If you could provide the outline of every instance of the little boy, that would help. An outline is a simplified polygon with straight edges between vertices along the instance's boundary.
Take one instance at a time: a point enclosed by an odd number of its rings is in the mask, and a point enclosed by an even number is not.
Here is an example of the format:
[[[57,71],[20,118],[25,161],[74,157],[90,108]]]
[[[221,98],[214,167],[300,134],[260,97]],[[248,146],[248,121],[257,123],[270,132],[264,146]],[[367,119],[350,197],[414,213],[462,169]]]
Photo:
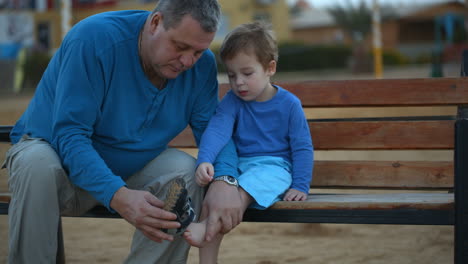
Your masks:
[[[205,186],[213,180],[221,180],[238,188],[244,212],[248,207],[265,209],[281,199],[288,201],[302,201],[306,199],[309,190],[313,165],[313,149],[309,128],[300,101],[295,95],[280,87],[270,83],[270,78],[275,74],[278,57],[277,44],[271,32],[265,24],[256,22],[241,25],[232,31],[223,42],[220,52],[221,58],[226,67],[231,89],[223,98],[202,137],[197,161],[196,182],[201,186]],[[202,222],[190,224],[184,234],[185,239],[192,245],[200,248],[200,264],[216,263],[220,244],[223,236],[220,232],[212,241],[205,241],[206,221],[207,215],[202,210],[201,217]],[[238,170],[239,174],[237,178],[225,176],[213,179],[214,169],[212,164],[220,151],[231,138],[236,146],[239,157]]]

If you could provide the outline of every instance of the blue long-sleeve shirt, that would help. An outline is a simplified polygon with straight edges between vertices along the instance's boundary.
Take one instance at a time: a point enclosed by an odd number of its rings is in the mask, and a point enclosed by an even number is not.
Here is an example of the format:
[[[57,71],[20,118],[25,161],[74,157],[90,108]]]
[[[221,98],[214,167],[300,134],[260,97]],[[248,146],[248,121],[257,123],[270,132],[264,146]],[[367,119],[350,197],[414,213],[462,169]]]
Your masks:
[[[157,90],[143,73],[138,54],[138,36],[150,12],[145,11],[120,11],[99,14],[88,18],[80,22],[71,29],[49,64],[28,107],[11,132],[11,141],[17,143],[23,134],[27,134],[31,137],[42,138],[49,142],[57,152],[73,183],[89,192],[99,201],[109,208],[110,202],[115,192],[124,185],[127,178],[139,170],[167,148],[167,144],[189,124],[198,143],[218,103],[218,93],[217,72],[214,56],[211,51],[206,51],[192,68],[182,73],[175,79],[169,80],[164,90]],[[226,149],[218,160],[218,174],[235,175],[237,160],[234,147]]]
[[[239,157],[265,156],[274,156],[283,158],[292,164],[292,188],[308,193],[313,170],[313,147],[308,124],[299,99],[291,93],[278,86],[274,86],[278,89],[273,99],[263,102],[251,101],[247,102],[237,97],[232,91],[228,92],[222,100],[203,135],[199,151],[197,163],[208,162],[212,163],[225,144],[232,138],[236,147]]]

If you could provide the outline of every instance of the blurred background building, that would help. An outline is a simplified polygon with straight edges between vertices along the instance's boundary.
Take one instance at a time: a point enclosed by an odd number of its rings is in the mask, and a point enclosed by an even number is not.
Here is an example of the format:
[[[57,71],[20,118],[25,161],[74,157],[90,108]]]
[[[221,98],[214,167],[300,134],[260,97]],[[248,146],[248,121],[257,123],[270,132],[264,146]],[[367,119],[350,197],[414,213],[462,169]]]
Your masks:
[[[72,26],[81,20],[91,15],[108,11],[137,9],[152,11],[158,2],[154,0],[0,0],[0,81],[0,91],[13,89],[19,91],[24,86],[35,86],[50,58],[47,54],[52,55],[60,45],[66,28]],[[213,43],[213,47],[218,47],[228,32],[237,25],[255,20],[264,20],[272,23],[275,32],[280,41],[287,41],[290,37],[289,17],[288,6],[285,0],[219,0],[222,7],[222,23]],[[64,16],[69,17],[68,25],[64,25]],[[69,9],[62,8],[69,5]]]
[[[279,71],[300,71],[317,69],[340,68],[352,69],[354,65],[363,65],[358,71],[372,71],[372,23],[371,18],[373,9],[368,0],[347,1],[343,0],[328,1],[337,5],[326,8],[314,8],[313,3],[321,0],[219,0],[222,8],[222,24],[211,47],[216,52],[221,42],[227,33],[239,24],[257,20],[264,20],[271,23],[279,41],[280,55]],[[23,87],[34,87],[39,80],[51,56],[59,46],[67,29],[88,16],[106,11],[135,9],[152,11],[157,4],[157,0],[0,0],[0,92],[5,89],[18,91]],[[467,29],[468,0],[441,0],[437,3],[429,2],[417,5],[409,1],[404,1],[397,5],[380,5],[382,20],[380,24],[383,55],[383,63],[387,65],[427,64],[460,59],[461,50],[467,47]]]
[[[464,23],[464,17],[468,11],[466,4],[456,0],[437,3],[418,4],[414,5],[409,1],[404,4],[400,4],[395,6],[389,5],[381,5],[382,11],[387,11],[388,16],[381,24],[382,40],[383,48],[389,50],[395,50],[411,58],[415,58],[419,56],[424,56],[431,53],[438,36],[445,39],[450,42],[456,42],[465,37],[466,31],[466,27]],[[328,10],[311,8],[305,0],[301,0],[295,3],[301,6],[301,11],[291,18],[291,38],[300,41],[311,44],[325,44],[342,43],[351,44],[353,38],[337,24],[334,17]],[[364,38],[364,44],[369,48],[372,44],[372,37],[369,35]]]
[[[59,47],[62,39],[60,0],[0,0],[0,46],[4,54],[14,55],[19,46],[26,46],[35,45],[48,50],[53,50]],[[285,0],[219,0],[222,7],[222,25],[216,37],[214,44],[221,42],[225,35],[234,27],[239,24],[255,20],[266,20],[271,22],[279,39],[284,40],[290,38],[288,7]],[[94,14],[107,11],[135,9],[146,10],[153,10],[158,2],[151,0],[71,0],[71,24],[73,25],[84,18]]]

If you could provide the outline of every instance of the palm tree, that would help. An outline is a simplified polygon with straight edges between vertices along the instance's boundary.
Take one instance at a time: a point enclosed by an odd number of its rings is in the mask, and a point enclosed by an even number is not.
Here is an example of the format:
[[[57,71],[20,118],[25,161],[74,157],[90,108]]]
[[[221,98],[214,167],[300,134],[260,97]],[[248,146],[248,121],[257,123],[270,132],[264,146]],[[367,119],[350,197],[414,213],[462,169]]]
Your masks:
[[[347,0],[347,5],[345,6],[338,5],[328,8],[327,10],[334,20],[336,25],[337,25],[346,33],[350,36],[352,40],[353,52],[351,66],[353,72],[357,72],[370,71],[371,69],[370,56],[362,42],[368,35],[371,31],[372,27],[372,8],[367,6],[365,2],[361,0],[356,6],[352,4],[350,0]],[[386,20],[395,17],[395,13],[392,7],[381,7],[382,13],[382,20]]]

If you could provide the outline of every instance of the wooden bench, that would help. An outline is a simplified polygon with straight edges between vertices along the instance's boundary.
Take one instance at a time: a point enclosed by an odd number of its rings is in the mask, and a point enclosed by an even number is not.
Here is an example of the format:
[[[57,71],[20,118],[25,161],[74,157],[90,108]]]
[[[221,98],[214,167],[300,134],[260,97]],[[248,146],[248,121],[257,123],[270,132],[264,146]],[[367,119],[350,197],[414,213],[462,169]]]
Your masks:
[[[342,111],[341,117],[310,118],[309,123],[317,158],[321,152],[327,154],[332,151],[354,151],[362,154],[368,151],[380,153],[396,153],[397,157],[386,160],[373,160],[368,158],[332,160],[316,158],[311,192],[306,202],[279,202],[266,211],[248,210],[244,216],[244,221],[266,222],[322,223],[375,224],[428,225],[454,225],[455,264],[468,263],[468,144],[468,78],[459,78],[326,81],[314,81],[277,83],[295,94],[300,98],[307,113],[328,113],[337,109]],[[438,160],[401,160],[398,153],[408,150],[422,152],[446,152],[450,158]],[[188,129],[171,142],[172,146],[188,150],[196,148],[191,133]],[[90,217],[120,217],[106,211],[103,207],[96,207],[83,216]],[[407,110],[423,112],[424,114],[388,116],[386,111]],[[7,214],[9,195],[4,193],[0,197],[0,214]],[[0,141],[7,142],[10,126],[0,127]],[[354,111],[367,113],[371,110],[382,114],[378,116],[353,116],[349,114]],[[444,108],[443,114],[425,113],[435,108]],[[221,96],[227,91],[228,85],[222,84],[220,91]]]

